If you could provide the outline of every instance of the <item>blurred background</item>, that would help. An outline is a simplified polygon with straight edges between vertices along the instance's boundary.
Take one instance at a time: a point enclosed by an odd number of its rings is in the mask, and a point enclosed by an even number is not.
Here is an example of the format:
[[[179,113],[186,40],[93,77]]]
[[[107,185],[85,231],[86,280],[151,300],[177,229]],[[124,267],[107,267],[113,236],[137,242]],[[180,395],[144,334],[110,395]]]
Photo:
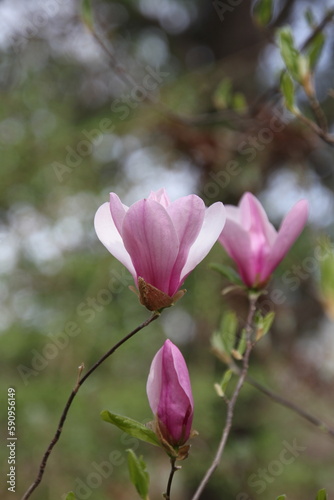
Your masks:
[[[272,16],[264,23],[251,1],[163,0],[94,1],[91,13],[89,3],[70,0],[1,0],[0,5],[0,146],[1,150],[0,233],[0,323],[2,444],[7,437],[5,412],[8,387],[15,387],[17,398],[17,493],[8,493],[4,478],[7,471],[7,448],[0,446],[2,498],[20,498],[37,474],[39,462],[54,433],[63,406],[77,378],[77,368],[83,361],[87,368],[123,336],[149,316],[128,287],[133,282],[127,271],[109,254],[96,237],[93,226],[94,213],[113,190],[128,205],[164,186],[172,199],[196,192],[209,205],[218,200],[235,205],[247,189],[259,197],[276,228],[293,204],[304,196],[310,203],[310,223],[272,279],[262,306],[264,312],[276,311],[274,328],[256,347],[249,372],[261,382],[334,426],[333,397],[334,356],[334,260],[330,257],[333,234],[334,200],[333,147],[286,111],[278,86],[283,63],[277,45],[276,29],[289,24],[300,48],[334,6],[334,1],[313,2],[302,0],[275,1]],[[42,484],[30,498],[38,500],[64,499],[68,491],[74,491],[78,499],[133,500],[138,496],[128,479],[125,450],[131,446],[144,456],[151,474],[151,499],[160,499],[169,475],[169,461],[162,451],[132,440],[99,418],[104,408],[144,422],[152,418],[144,389],[152,357],[168,336],[182,351],[189,365],[195,401],[194,426],[200,435],[192,441],[191,454],[174,480],[173,500],[189,500],[212,459],[224,423],[226,406],[214,391],[214,383],[220,380],[225,368],[211,353],[210,338],[229,309],[243,319],[248,304],[242,293],[220,294],[228,281],[208,267],[211,262],[230,263],[219,243],[186,281],[187,294],[174,308],[165,311],[160,319],[130,341],[84,384],[70,411],[63,433],[49,460]],[[285,492],[291,500],[313,499],[318,489],[326,487],[330,497],[334,494],[334,440],[246,384],[238,401],[233,429],[221,464],[201,498],[206,500],[270,500]],[[333,94],[333,25],[329,18],[322,28],[326,38],[315,72],[317,95],[332,131],[334,117]],[[308,100],[301,89],[295,93],[300,109],[313,120]],[[299,447],[289,464],[282,463],[280,456],[286,445]]]

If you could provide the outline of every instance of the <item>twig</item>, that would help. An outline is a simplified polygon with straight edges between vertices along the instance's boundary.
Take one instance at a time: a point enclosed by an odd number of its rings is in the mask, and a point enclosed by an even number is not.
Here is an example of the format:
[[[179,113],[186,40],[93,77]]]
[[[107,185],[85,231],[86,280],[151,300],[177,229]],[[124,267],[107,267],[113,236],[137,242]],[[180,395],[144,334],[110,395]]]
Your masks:
[[[209,468],[205,474],[201,482],[191,500],[198,500],[209,480],[220,462],[232,425],[235,405],[241,389],[246,378],[249,365],[249,359],[254,343],[251,338],[252,332],[252,325],[254,316],[256,309],[257,296],[250,295],[249,300],[250,301],[249,310],[246,327],[246,333],[247,345],[243,360],[242,368],[240,374],[237,384],[232,396],[227,405],[227,412],[226,421],[218,448],[215,456]]]
[[[277,403],[291,410],[306,420],[310,423],[314,425],[324,432],[328,434],[334,438],[334,429],[329,426],[324,422],[316,417],[312,415],[294,403],[275,393],[258,382],[253,378],[247,374],[245,381],[248,383]]]
[[[24,494],[21,500],[27,500],[38,486],[42,480],[46,465],[53,448],[59,439],[69,410],[74,399],[81,386],[94,371],[111,355],[122,345],[128,340],[159,317],[160,313],[154,313],[151,317],[136,328],[124,337],[117,343],[94,364],[82,378],[80,378],[80,374],[78,380],[69,397],[64,408],[60,418],[56,432],[47,449],[45,452],[39,467],[39,471],[35,480]],[[80,370],[82,366],[78,368]]]
[[[314,39],[326,26],[329,22],[333,20],[334,16],[334,9],[330,9],[326,14],[322,20],[314,29],[308,38],[305,40],[300,49],[300,51],[304,51],[310,44]]]

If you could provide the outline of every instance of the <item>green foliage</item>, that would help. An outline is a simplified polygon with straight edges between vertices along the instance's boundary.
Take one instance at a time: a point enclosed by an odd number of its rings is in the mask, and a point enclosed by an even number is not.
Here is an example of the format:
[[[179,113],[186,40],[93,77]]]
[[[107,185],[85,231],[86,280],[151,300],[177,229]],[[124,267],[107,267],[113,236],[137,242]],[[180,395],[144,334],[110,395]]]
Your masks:
[[[267,315],[263,316],[260,312],[258,312],[255,317],[256,335],[256,341],[259,341],[263,336],[267,334],[271,327],[275,318],[275,313],[270,311]]]
[[[279,30],[278,35],[280,50],[282,58],[285,63],[287,69],[295,81],[303,85],[308,76],[309,70],[309,59],[298,51],[295,46],[293,36],[290,28],[286,27]]]
[[[142,456],[138,457],[132,449],[128,449],[128,466],[130,478],[132,483],[135,487],[141,499],[145,500],[148,498],[149,484],[149,475],[146,469],[146,465],[144,461]]]
[[[321,32],[319,32],[313,39],[309,45],[307,51],[307,53],[309,61],[310,68],[313,70],[320,57],[326,40],[325,35]]]
[[[213,100],[216,108],[220,109],[224,109],[229,108],[241,112],[247,109],[247,105],[245,97],[243,93],[239,92],[233,92],[233,89],[231,79],[226,77],[227,78],[222,79],[215,91],[213,95]]]
[[[231,360],[231,354],[234,348],[234,347],[238,325],[238,320],[235,312],[231,311],[227,311],[222,317],[219,330],[214,332],[211,338],[211,344],[214,351],[217,356],[221,359],[228,364]]]
[[[91,0],[82,0],[81,7],[81,17],[83,22],[90,31],[93,31],[93,22],[94,22],[92,5]]]
[[[215,388],[217,392],[217,393],[220,397],[224,397],[225,396],[228,385],[231,379],[233,374],[233,370],[229,369],[225,371],[225,372],[220,383],[215,384]]]
[[[327,493],[325,489],[322,489],[318,491],[316,498],[316,500],[327,500],[328,496],[327,497]]]
[[[272,19],[274,3],[273,0],[258,0],[255,5],[253,11],[253,16],[258,25],[263,26],[267,25],[271,20]]]
[[[286,500],[286,495],[284,494],[285,495],[281,495],[276,498],[276,500]]]
[[[208,266],[212,269],[217,271],[225,277],[232,283],[239,286],[244,286],[242,281],[238,273],[231,267],[230,266],[218,263],[212,263]]]
[[[73,492],[69,492],[66,497],[66,500],[76,500],[76,497],[74,493]]]
[[[136,438],[154,445],[159,446],[161,445],[155,433],[143,424],[127,417],[112,413],[106,410],[101,412],[101,417],[104,421],[109,422],[128,434]]]
[[[281,73],[280,86],[281,90],[285,100],[285,104],[288,110],[292,111],[293,110],[295,106],[294,101],[294,91],[295,93],[294,84],[292,79],[286,70]]]

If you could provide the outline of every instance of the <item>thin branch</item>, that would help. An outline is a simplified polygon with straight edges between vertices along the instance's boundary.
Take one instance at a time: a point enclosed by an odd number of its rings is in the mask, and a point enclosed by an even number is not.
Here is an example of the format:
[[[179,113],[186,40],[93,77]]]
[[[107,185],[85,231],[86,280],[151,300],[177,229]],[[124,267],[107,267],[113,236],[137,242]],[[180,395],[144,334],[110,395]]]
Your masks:
[[[291,410],[309,422],[317,427],[322,431],[328,434],[334,438],[334,429],[329,426],[324,422],[316,417],[312,415],[294,403],[275,393],[258,382],[253,378],[247,374],[246,378],[246,382],[248,383],[277,403]]]
[[[42,480],[46,465],[53,448],[59,439],[69,410],[76,395],[80,388],[90,375],[110,356],[122,345],[128,340],[159,317],[160,313],[154,313],[151,317],[136,328],[124,337],[118,342],[93,365],[84,376],[80,378],[80,373],[77,382],[70,395],[67,401],[60,418],[56,432],[47,449],[44,454],[40,465],[38,474],[35,480],[24,494],[21,500],[27,500],[38,486]],[[81,364],[80,370],[82,366]]]
[[[249,310],[246,327],[246,333],[247,345],[243,360],[242,368],[240,374],[237,384],[232,396],[227,405],[227,413],[226,420],[219,445],[214,458],[209,468],[205,474],[201,482],[191,500],[198,500],[212,475],[218,466],[225,448],[226,443],[229,436],[232,425],[234,410],[239,394],[247,375],[249,364],[249,359],[254,343],[251,338],[252,334],[252,325],[254,316],[256,309],[256,305],[257,297],[250,295],[249,302],[250,300]]]

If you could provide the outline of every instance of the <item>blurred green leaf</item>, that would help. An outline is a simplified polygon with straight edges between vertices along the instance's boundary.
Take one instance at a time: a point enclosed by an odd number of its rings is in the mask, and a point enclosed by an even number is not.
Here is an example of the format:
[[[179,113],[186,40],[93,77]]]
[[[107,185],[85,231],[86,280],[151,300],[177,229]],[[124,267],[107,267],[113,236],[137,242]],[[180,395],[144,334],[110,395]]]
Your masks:
[[[76,500],[75,494],[73,492],[69,492],[66,497],[66,500]]]
[[[327,500],[327,494],[325,489],[322,489],[318,491],[316,498],[316,500]]]
[[[283,95],[285,100],[285,104],[288,110],[293,110],[294,106],[294,85],[293,81],[287,71],[283,71],[281,75],[280,86]]]
[[[294,40],[290,28],[283,28],[278,32],[279,36],[279,43],[281,55],[286,66],[291,75],[296,81],[300,81],[299,66],[299,60],[300,54],[296,49],[294,45]]]
[[[217,271],[224,276],[231,282],[234,284],[238,285],[243,286],[243,283],[239,275],[234,269],[229,266],[217,263],[212,263],[208,266],[212,269]]]
[[[132,449],[128,449],[128,466],[130,478],[132,483],[135,487],[141,499],[145,500],[148,498],[149,484],[149,475],[146,469],[146,465],[144,461],[142,456],[138,457]]]
[[[271,327],[275,317],[275,313],[270,311],[267,315],[263,316],[259,313],[257,314],[255,318],[256,330],[256,341],[259,341],[263,336],[267,334]]]
[[[325,43],[325,35],[321,32],[317,34],[309,45],[307,52],[309,63],[311,69],[315,69],[314,68],[320,57]]]
[[[260,26],[264,26],[266,25],[271,21],[273,13],[273,0],[258,0],[255,5],[253,11],[253,16],[255,20]]]
[[[90,31],[93,31],[93,11],[92,7],[91,0],[82,0],[81,9],[81,17],[83,22]]]
[[[312,10],[309,8],[307,8],[304,15],[306,21],[309,26],[309,27],[313,29],[315,26],[315,19]]]
[[[237,111],[245,111],[247,108],[247,102],[244,95],[240,92],[236,92],[235,94],[234,92],[232,103],[232,108]]]
[[[293,36],[290,28],[282,28],[279,32],[279,43],[281,55],[285,64],[287,69],[294,80],[304,86],[309,82],[310,64],[309,57],[302,54],[295,48]],[[284,80],[287,77],[283,77],[283,85],[287,84]],[[287,90],[289,90],[291,86],[288,86]],[[282,80],[281,82],[281,89],[282,87]],[[291,98],[291,93],[289,93],[289,94]]]
[[[232,84],[230,79],[228,78],[224,78],[219,84],[213,95],[213,99],[215,106],[219,109],[224,109],[230,106],[230,105],[232,101]]]
[[[101,417],[104,421],[109,422],[128,434],[141,440],[160,447],[160,443],[155,433],[144,425],[134,420],[127,417],[112,413],[106,410],[101,412]]]
[[[275,499],[277,500],[285,500],[286,499],[286,495],[284,494],[285,495],[280,495],[280,496]]]
[[[233,349],[232,352],[233,357],[238,360],[241,360],[243,356],[246,349],[247,344],[246,337],[246,331],[247,330],[243,329],[237,346],[236,349]]]
[[[238,324],[237,315],[232,311],[228,311],[223,315],[220,326],[220,332],[223,344],[226,352],[231,353],[235,343],[236,335]]]
[[[229,369],[224,374],[220,384],[220,386],[223,396],[226,392],[226,390],[229,383],[233,374],[233,370]]]

